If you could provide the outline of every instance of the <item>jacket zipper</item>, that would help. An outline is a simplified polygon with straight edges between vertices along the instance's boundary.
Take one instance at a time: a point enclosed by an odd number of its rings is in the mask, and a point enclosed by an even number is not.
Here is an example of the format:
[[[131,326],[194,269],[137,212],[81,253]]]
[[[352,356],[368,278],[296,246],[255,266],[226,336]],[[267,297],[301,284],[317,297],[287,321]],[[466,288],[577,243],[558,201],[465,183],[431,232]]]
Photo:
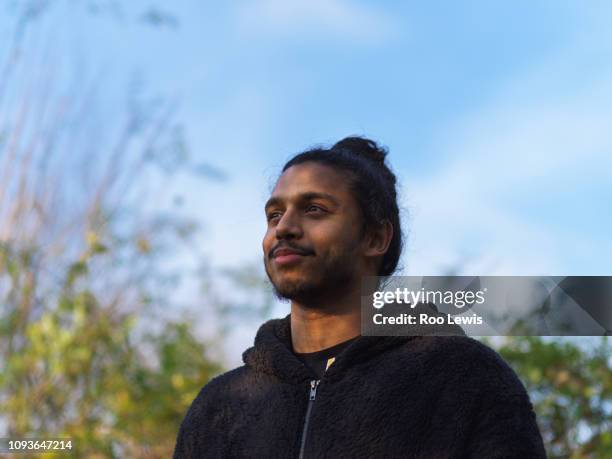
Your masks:
[[[312,407],[316,398],[317,388],[321,380],[311,380],[310,383],[309,400],[304,422],[302,434],[301,439],[301,443],[299,455],[299,459],[304,459],[304,454],[306,442],[306,439]]]

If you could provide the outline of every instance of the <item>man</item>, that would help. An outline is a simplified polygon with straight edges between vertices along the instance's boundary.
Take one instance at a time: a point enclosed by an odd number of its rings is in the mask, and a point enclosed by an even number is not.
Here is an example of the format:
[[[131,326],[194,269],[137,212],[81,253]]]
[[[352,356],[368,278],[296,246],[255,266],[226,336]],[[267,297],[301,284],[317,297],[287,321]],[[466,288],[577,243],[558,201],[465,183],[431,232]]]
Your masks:
[[[369,139],[348,137],[328,149],[317,148],[295,156],[285,166],[265,207],[268,226],[263,241],[264,265],[277,296],[291,300],[291,313],[285,319],[271,320],[259,328],[254,345],[243,354],[245,365],[218,377],[207,384],[194,401],[180,428],[174,458],[216,458],[221,457],[286,458],[342,457],[351,458],[392,457],[421,458],[545,458],[545,452],[528,395],[514,373],[493,350],[466,336],[360,337],[361,280],[365,276],[390,276],[396,268],[403,247],[394,175],[385,164],[386,151]]]

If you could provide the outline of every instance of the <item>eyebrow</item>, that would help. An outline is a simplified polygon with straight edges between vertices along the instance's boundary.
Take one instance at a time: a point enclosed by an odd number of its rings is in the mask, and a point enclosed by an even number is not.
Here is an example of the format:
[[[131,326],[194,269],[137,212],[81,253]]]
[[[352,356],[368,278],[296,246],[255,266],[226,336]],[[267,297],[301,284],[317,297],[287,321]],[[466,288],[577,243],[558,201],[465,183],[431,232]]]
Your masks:
[[[298,200],[303,201],[311,201],[317,199],[323,199],[329,201],[336,206],[339,206],[340,204],[337,198],[330,194],[322,192],[306,192],[298,195]],[[283,199],[279,197],[271,197],[266,203],[264,209],[266,210],[273,206],[279,206],[283,203]]]

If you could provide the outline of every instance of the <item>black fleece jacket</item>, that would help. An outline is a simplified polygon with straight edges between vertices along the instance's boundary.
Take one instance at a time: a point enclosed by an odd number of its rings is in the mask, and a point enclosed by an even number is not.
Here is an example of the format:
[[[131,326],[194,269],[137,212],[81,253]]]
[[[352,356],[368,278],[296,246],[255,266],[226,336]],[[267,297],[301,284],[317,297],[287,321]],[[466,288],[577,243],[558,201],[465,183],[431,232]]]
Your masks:
[[[533,410],[525,389],[513,371],[494,351],[475,340],[464,336],[359,337],[342,352],[317,384],[315,375],[292,353],[289,316],[264,323],[257,333],[254,346],[243,354],[245,365],[211,380],[195,399],[180,428],[173,458],[427,458],[507,458],[534,459],[546,457]]]

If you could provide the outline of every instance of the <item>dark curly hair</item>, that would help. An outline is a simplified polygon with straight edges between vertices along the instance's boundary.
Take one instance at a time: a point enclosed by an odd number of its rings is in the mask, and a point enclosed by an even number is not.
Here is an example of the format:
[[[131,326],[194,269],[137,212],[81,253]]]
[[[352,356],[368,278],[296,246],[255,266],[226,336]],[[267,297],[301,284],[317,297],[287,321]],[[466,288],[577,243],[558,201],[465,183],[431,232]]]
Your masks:
[[[350,187],[354,193],[364,218],[362,233],[369,228],[380,226],[386,220],[390,222],[393,228],[393,236],[389,247],[384,256],[378,272],[378,276],[389,276],[395,271],[401,254],[403,242],[397,198],[396,185],[396,177],[389,167],[385,160],[388,153],[387,149],[378,145],[375,141],[363,137],[351,136],[341,140],[328,149],[317,147],[298,154],[291,159],[283,166],[282,173],[292,166],[308,162],[314,162],[329,166],[345,172],[350,182]]]

